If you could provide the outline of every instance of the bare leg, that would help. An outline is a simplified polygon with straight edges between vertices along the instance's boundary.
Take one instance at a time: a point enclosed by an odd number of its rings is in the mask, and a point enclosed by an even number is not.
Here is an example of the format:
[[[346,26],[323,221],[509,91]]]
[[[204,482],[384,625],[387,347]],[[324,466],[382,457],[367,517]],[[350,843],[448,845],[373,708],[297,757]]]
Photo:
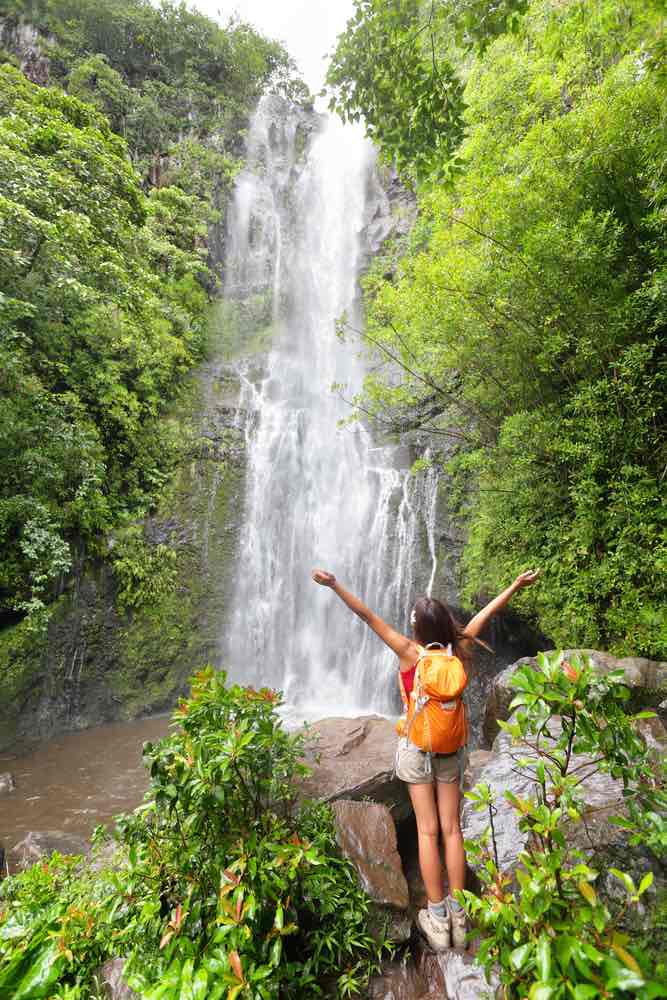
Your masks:
[[[444,898],[443,875],[440,853],[440,832],[434,785],[429,783],[423,784],[407,784],[417,822],[420,869],[428,898],[433,903],[439,902]]]
[[[458,782],[446,783],[436,783],[439,820],[445,847],[445,858],[450,894],[464,888],[466,862],[459,817],[460,809],[460,790]]]

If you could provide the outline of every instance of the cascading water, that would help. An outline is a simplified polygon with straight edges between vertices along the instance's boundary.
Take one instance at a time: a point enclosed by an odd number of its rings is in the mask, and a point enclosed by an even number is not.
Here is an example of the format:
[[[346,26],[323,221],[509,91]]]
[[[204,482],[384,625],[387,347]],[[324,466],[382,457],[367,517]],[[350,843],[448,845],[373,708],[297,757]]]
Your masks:
[[[434,509],[437,480],[432,473],[411,476],[397,465],[395,447],[377,444],[361,424],[340,426],[350,409],[330,387],[345,384],[347,396],[360,390],[365,367],[356,350],[336,337],[335,320],[343,314],[358,324],[358,277],[364,262],[362,235],[369,218],[368,198],[374,167],[373,149],[360,133],[333,120],[298,111],[275,97],[261,101],[249,132],[246,169],[239,178],[229,222],[225,297],[242,309],[263,300],[273,325],[272,345],[263,378],[258,381],[243,373],[239,413],[244,415],[247,440],[248,484],[232,616],[222,642],[222,657],[233,678],[252,685],[266,684],[283,689],[287,703],[300,717],[373,711],[391,712],[395,704],[395,657],[328,591],[315,585],[309,576],[313,566],[328,569],[393,625],[404,629],[425,535],[435,573]]]

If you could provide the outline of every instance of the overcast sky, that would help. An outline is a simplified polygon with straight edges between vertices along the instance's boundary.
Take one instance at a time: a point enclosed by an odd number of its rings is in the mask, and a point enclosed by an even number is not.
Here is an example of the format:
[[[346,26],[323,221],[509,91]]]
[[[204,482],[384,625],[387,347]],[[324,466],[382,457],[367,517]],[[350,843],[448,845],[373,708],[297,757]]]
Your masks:
[[[353,0],[195,0],[189,5],[224,23],[234,11],[244,20],[249,22],[266,35],[283,42],[290,55],[295,59],[311,91],[317,93],[323,85],[326,68],[325,54],[332,52],[337,35],[343,30],[353,10]]]

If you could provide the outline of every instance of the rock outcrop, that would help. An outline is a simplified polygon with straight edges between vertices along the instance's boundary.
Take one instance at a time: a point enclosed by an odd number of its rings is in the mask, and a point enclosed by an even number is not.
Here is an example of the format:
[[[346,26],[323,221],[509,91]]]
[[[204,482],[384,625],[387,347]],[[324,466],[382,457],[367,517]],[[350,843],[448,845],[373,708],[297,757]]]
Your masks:
[[[8,796],[16,789],[16,785],[14,777],[10,772],[0,773],[0,798]]]
[[[506,790],[521,798],[533,797],[535,787],[529,770],[517,769],[516,758],[531,756],[531,751],[513,746],[510,735],[501,731],[493,744],[493,751],[485,764],[475,772],[476,782],[486,782],[496,794],[496,809],[495,822],[499,867],[509,872],[516,866],[519,855],[527,843],[528,834],[519,828],[520,816],[504,796]],[[607,836],[618,836],[618,829],[605,822],[603,831],[601,818],[621,809],[623,782],[599,771],[582,784],[581,788],[586,807],[581,823],[572,829],[572,837],[582,842],[590,840],[591,844],[602,844]],[[472,804],[466,801],[463,807],[461,820],[464,839],[479,840],[489,823],[488,813],[475,811]],[[572,768],[583,766],[589,759],[583,756],[572,756]]]
[[[411,930],[411,920],[408,914],[409,899],[408,887],[397,848],[396,829],[388,808],[378,803],[338,800],[332,804],[339,846],[344,857],[348,858],[355,866],[361,886],[376,906],[373,923],[383,932],[386,924],[386,932],[393,941],[409,941]]]
[[[0,45],[7,50],[15,54],[19,62],[20,68],[27,78],[32,82],[44,87],[49,81],[50,73],[50,60],[45,51],[50,43],[54,41],[53,37],[43,35],[31,24],[12,18],[0,18]]]
[[[368,994],[369,1000],[495,1000],[502,995],[499,980],[495,976],[489,981],[471,953],[451,949],[436,955],[418,940],[414,941],[412,949],[401,958],[384,963],[380,974],[371,980]]]
[[[386,805],[397,822],[411,814],[411,806],[405,784],[396,779],[393,772],[396,743],[394,724],[389,720],[376,715],[352,719],[346,718],[325,719],[314,724],[308,729],[306,762],[312,769],[312,774],[302,784],[302,796],[332,802],[338,799],[360,800],[367,799]]]
[[[597,669],[604,674],[623,669],[626,681],[633,693],[632,708],[653,708],[658,710],[667,693],[667,663],[636,657],[617,658],[601,651],[582,649],[565,650],[565,656],[569,658],[577,655],[590,658]],[[517,669],[525,663],[539,670],[536,657],[523,657],[496,675],[489,689],[482,727],[483,745],[487,747],[491,746],[499,730],[498,722],[507,720],[511,701],[516,693],[510,683]]]
[[[56,852],[63,855],[88,855],[91,846],[85,838],[62,831],[29,832],[25,837],[10,850],[9,855],[10,869],[19,870],[32,866],[35,862]]]

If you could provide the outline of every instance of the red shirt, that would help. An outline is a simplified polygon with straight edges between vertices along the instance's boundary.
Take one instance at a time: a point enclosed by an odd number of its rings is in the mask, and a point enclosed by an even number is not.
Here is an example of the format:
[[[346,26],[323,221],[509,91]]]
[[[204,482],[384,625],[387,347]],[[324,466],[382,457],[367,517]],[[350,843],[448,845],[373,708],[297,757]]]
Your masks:
[[[416,664],[407,671],[401,671],[401,677],[407,698],[409,699],[414,685],[415,676],[417,664]]]

